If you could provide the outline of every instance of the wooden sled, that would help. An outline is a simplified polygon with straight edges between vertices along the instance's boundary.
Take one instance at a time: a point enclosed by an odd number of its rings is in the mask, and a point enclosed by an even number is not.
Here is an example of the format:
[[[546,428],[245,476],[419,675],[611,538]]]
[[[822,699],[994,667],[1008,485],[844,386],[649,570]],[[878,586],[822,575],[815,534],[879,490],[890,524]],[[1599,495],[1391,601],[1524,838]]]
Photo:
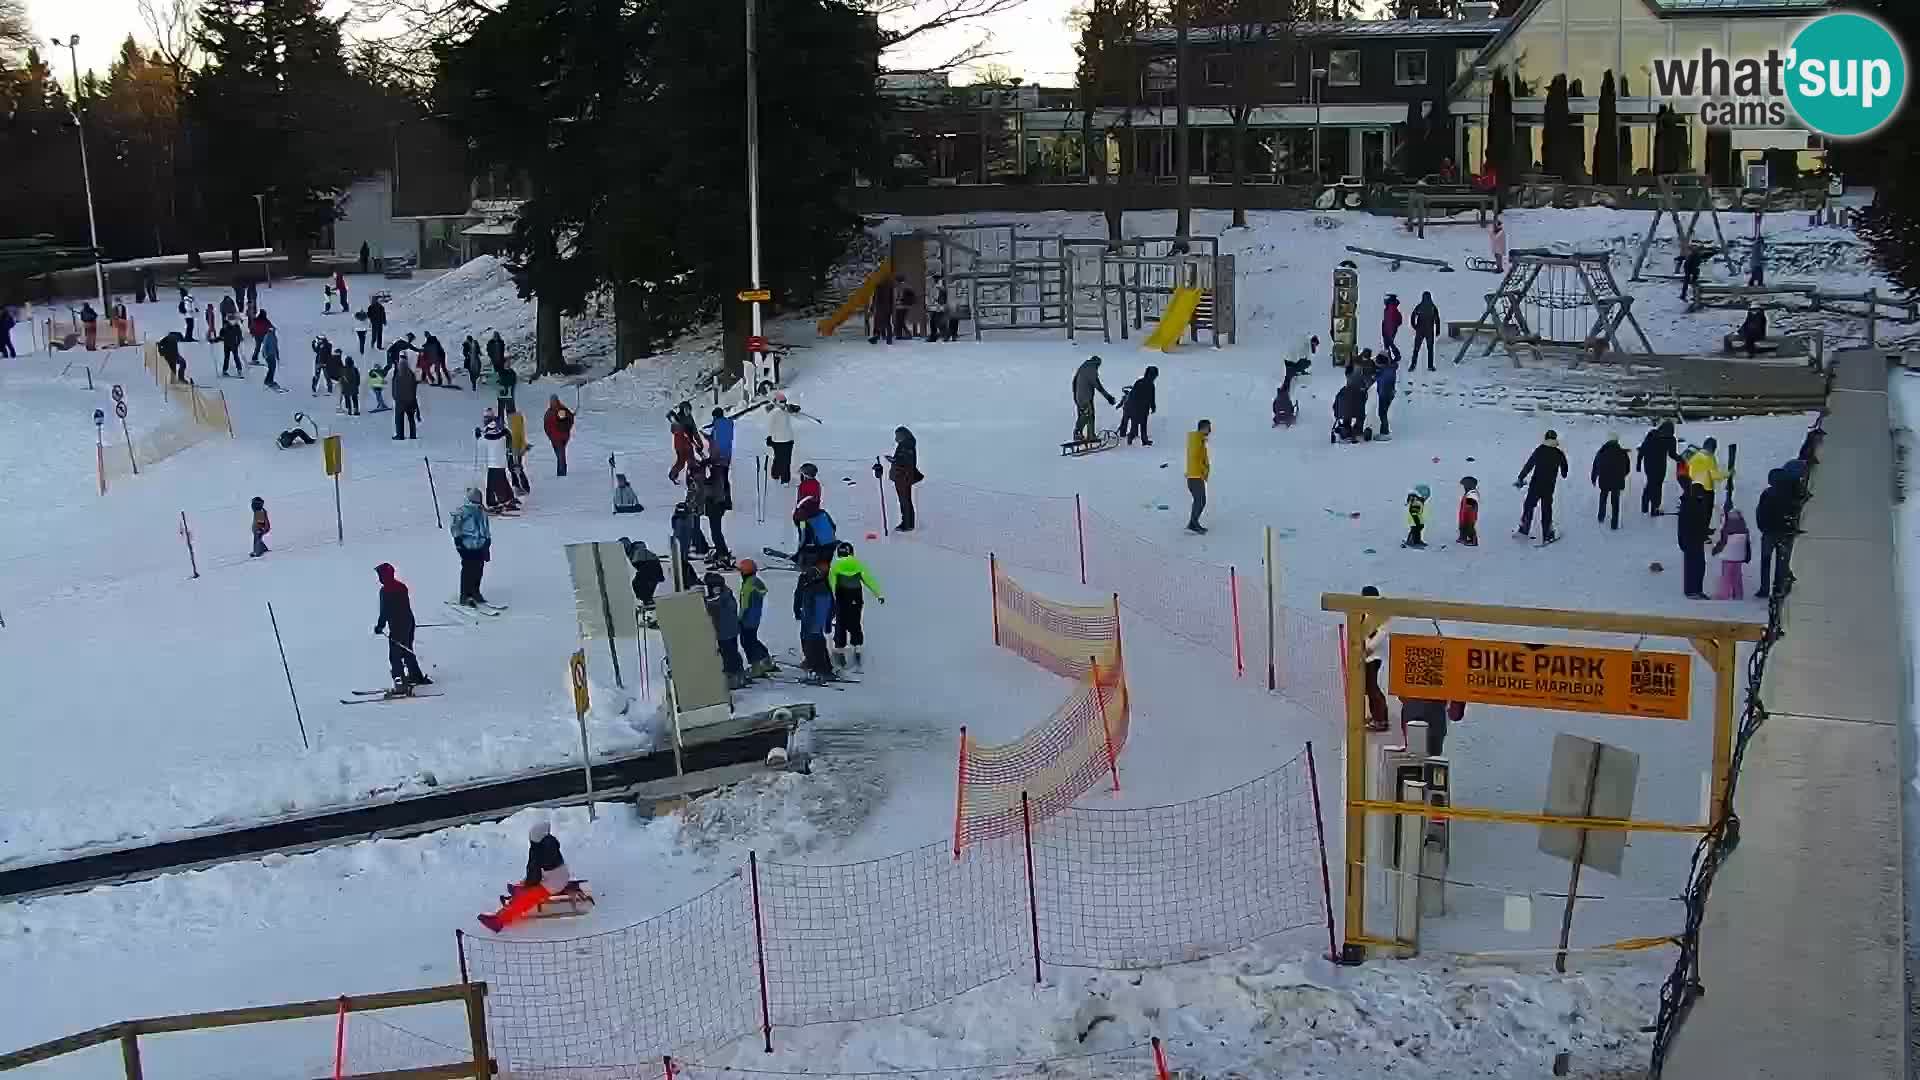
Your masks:
[[[1095,439],[1064,442],[1060,444],[1061,456],[1068,457],[1077,457],[1115,448],[1121,443],[1121,437],[1116,429],[1101,432]]]
[[[537,919],[577,917],[588,913],[595,905],[595,899],[586,888],[587,879],[572,879],[563,890],[551,896],[525,917]],[[518,882],[507,884],[508,894],[500,896],[500,903],[504,905],[525,886]]]
[[[1466,259],[1466,268],[1473,271],[1496,273],[1502,272],[1498,263],[1493,258],[1479,257],[1470,257]]]

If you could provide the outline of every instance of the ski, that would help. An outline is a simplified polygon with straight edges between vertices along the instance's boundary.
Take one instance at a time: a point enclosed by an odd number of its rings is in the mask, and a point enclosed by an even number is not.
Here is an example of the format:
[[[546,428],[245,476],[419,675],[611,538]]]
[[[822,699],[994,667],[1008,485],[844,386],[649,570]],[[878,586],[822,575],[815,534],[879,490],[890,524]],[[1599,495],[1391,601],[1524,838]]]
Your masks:
[[[439,693],[430,691],[407,694],[395,694],[389,693],[377,696],[364,696],[339,699],[341,704],[349,704],[378,703],[425,698],[433,698],[443,696]]]
[[[446,605],[456,613],[461,615],[477,617],[481,616],[496,617],[508,610],[506,605],[464,605],[454,601],[445,601]]]

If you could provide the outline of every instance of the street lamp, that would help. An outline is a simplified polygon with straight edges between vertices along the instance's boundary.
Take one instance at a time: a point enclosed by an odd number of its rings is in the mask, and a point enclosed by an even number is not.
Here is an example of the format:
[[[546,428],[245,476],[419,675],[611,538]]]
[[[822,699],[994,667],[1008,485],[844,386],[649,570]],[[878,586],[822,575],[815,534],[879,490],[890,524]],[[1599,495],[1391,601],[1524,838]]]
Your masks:
[[[1323,182],[1321,147],[1322,97],[1322,83],[1328,75],[1328,69],[1316,66],[1310,70],[1311,83],[1310,87],[1315,107],[1315,122],[1313,131],[1312,150],[1314,173],[1317,186]]]
[[[90,178],[90,169],[80,109],[80,85],[77,66],[77,47],[81,38],[76,33],[66,43],[57,38],[51,39],[53,46],[68,48],[72,67],[74,88],[73,113],[79,138],[84,190],[89,221],[90,242],[94,250],[94,266],[101,317],[109,317],[107,297],[104,281]]]

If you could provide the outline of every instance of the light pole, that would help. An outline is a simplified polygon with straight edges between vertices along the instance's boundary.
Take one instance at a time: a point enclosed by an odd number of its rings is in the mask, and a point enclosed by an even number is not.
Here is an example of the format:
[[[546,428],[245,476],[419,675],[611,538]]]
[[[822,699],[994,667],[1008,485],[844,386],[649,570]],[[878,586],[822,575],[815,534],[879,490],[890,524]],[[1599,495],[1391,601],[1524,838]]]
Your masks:
[[[104,281],[90,178],[90,169],[79,102],[81,86],[77,66],[77,46],[81,38],[75,33],[66,43],[57,38],[51,39],[54,46],[68,48],[72,65],[74,89],[73,111],[80,148],[84,187],[98,296],[100,303],[100,317],[109,317],[107,297]]]
[[[1323,183],[1321,148],[1322,94],[1321,86],[1328,73],[1327,68],[1315,67],[1310,70],[1311,89],[1315,107],[1315,122],[1313,131],[1312,148],[1313,163],[1316,186]]]
[[[264,204],[265,194],[256,192],[253,196],[256,201],[262,247],[271,250],[264,221]]]
[[[762,286],[759,214],[760,210],[757,81],[756,0],[745,0],[745,75],[746,97],[747,178],[750,243],[750,285],[757,295]],[[751,334],[756,344],[763,336],[762,308],[759,299],[751,300]],[[758,382],[760,363],[764,353],[754,359],[753,381]],[[774,384],[778,385],[778,365],[775,364]],[[748,385],[748,398],[752,396],[754,386]]]

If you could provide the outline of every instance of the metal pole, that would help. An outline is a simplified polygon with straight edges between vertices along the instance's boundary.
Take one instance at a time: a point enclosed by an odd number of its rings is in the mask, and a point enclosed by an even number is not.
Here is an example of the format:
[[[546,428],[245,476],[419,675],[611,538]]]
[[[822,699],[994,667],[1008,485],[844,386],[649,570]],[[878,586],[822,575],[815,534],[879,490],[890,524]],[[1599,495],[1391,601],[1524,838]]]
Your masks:
[[[97,290],[101,307],[100,316],[104,318],[108,316],[108,304],[100,255],[95,210],[90,178],[90,167],[80,109],[80,85],[77,64],[77,46],[80,39],[76,33],[63,46],[69,49],[73,75],[74,93],[73,110],[80,147],[85,192]],[[57,46],[63,45],[57,38],[52,41]]]
[[[296,721],[299,727],[304,749],[310,748],[295,690],[284,648],[284,644],[277,626],[277,618],[270,602],[267,603],[269,614],[286,677],[290,695],[296,714]],[[464,953],[462,953],[462,960],[464,966]]]
[[[750,286],[755,290],[762,288],[759,207],[760,202],[757,85],[756,0],[745,0],[745,57],[747,176],[750,250]],[[751,333],[757,339],[763,336],[762,308],[759,300],[751,302]],[[758,379],[759,358],[755,358],[755,379]]]
[[[1570,878],[1559,939],[1559,949],[1555,956],[1555,968],[1558,973],[1566,972],[1566,957],[1580,878],[1590,833],[1587,829],[1581,827],[1571,867]],[[1598,775],[1604,750],[1599,744],[1594,744],[1584,797],[1583,818],[1590,818],[1593,814]]]

